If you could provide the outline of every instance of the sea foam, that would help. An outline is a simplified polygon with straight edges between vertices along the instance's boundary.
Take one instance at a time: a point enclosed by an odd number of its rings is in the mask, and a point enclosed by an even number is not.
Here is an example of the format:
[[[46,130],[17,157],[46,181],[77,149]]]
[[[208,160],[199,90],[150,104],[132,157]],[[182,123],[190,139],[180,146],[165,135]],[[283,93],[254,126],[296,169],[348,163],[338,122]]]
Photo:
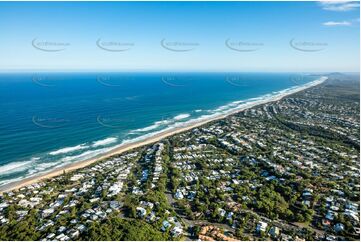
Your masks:
[[[15,172],[22,171],[28,168],[28,166],[40,159],[41,158],[35,157],[30,160],[26,161],[13,162],[2,166],[0,166],[0,174],[2,175],[6,174],[10,172],[12,173]]]
[[[66,163],[74,161],[85,160],[93,157],[100,154],[105,153],[113,149],[115,147],[111,147],[109,148],[105,148],[93,150],[85,151],[85,152],[78,155],[70,156],[65,157],[61,159],[62,166],[65,162]]]
[[[70,147],[62,148],[58,150],[50,152],[49,154],[52,155],[56,155],[68,153],[88,148],[89,147],[84,144],[81,144],[76,146]]]
[[[145,132],[156,129],[157,128],[161,125],[159,124],[154,123],[153,125],[147,126],[147,127],[134,130],[136,132]]]
[[[191,116],[189,115],[191,114],[184,113],[186,114],[180,114],[174,117],[173,119],[176,120],[180,120],[185,119]]]
[[[114,137],[110,137],[102,140],[100,140],[93,142],[92,147],[96,147],[103,146],[117,142],[118,138]]]

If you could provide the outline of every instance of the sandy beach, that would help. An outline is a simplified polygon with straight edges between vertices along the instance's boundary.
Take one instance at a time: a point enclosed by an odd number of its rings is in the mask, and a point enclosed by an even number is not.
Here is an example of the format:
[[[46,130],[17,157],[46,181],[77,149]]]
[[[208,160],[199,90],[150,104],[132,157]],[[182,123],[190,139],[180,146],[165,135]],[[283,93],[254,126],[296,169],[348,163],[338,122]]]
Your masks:
[[[328,78],[326,77],[322,77],[319,79],[314,81],[303,86],[286,91],[268,98],[259,100],[249,103],[229,112],[224,114],[220,114],[214,117],[200,121],[190,122],[183,126],[179,127],[172,128],[168,130],[160,132],[151,137],[149,137],[143,140],[121,145],[106,153],[87,160],[76,162],[53,170],[46,173],[41,174],[34,176],[18,181],[6,184],[0,187],[0,193],[7,192],[13,190],[18,189],[25,186],[63,174],[64,171],[67,172],[73,171],[87,166],[95,162],[117,155],[135,148],[154,143],[168,137],[203,125],[213,121],[225,118],[230,115],[237,113],[256,106],[267,103],[277,101],[287,96],[304,90],[313,87],[322,83]]]

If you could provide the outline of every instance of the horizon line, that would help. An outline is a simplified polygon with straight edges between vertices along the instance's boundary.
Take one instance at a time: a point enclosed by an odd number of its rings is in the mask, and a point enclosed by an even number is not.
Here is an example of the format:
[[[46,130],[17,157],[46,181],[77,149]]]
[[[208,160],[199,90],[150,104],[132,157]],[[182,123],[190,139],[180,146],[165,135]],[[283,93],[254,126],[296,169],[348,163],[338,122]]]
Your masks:
[[[20,69],[16,70],[1,70],[0,68],[0,73],[32,73],[36,72],[51,73],[99,73],[103,72],[124,73],[241,73],[239,72],[248,73],[347,73],[351,73],[355,74],[356,73],[360,74],[360,70],[356,71],[339,71],[335,70],[325,71],[309,71],[305,70],[303,71],[295,70],[285,71],[257,70],[248,70],[250,71],[244,70],[147,70],[92,70],[82,69],[70,70],[72,69],[64,70],[58,70],[52,69],[46,70],[42,69],[34,70],[24,70]]]

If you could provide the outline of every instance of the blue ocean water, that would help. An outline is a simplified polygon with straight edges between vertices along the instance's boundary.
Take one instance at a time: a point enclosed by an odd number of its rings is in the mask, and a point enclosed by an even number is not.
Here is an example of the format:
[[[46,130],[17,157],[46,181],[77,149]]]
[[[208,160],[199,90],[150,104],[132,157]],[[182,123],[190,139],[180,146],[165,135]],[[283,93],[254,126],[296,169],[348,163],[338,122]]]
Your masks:
[[[143,138],[167,128],[202,117],[206,117],[226,111],[239,105],[292,87],[299,86],[318,78],[313,75],[300,75],[293,73],[20,73],[2,73],[0,79],[0,185],[53,169],[60,166],[89,158],[108,151],[121,143]]]

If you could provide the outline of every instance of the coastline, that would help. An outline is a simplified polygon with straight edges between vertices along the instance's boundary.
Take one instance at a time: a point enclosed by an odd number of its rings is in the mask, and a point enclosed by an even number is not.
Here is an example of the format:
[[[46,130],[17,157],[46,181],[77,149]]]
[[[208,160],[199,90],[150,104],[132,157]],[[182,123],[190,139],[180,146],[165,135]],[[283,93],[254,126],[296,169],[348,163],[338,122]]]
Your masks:
[[[110,151],[92,158],[66,165],[44,173],[23,179],[23,180],[11,182],[0,186],[0,194],[14,190],[51,178],[61,175],[64,171],[68,172],[83,168],[101,160],[109,158],[115,155],[118,155],[130,150],[157,142],[163,139],[176,134],[181,133],[217,120],[223,119],[229,116],[253,107],[264,104],[277,101],[283,98],[296,93],[321,84],[322,83],[327,80],[327,77],[320,77],[320,78],[304,85],[299,87],[293,88],[289,90],[283,90],[279,93],[268,98],[255,101],[233,109],[226,113],[222,113],[213,117],[201,120],[196,120],[179,127],[174,127],[155,134],[142,140],[120,145]]]

